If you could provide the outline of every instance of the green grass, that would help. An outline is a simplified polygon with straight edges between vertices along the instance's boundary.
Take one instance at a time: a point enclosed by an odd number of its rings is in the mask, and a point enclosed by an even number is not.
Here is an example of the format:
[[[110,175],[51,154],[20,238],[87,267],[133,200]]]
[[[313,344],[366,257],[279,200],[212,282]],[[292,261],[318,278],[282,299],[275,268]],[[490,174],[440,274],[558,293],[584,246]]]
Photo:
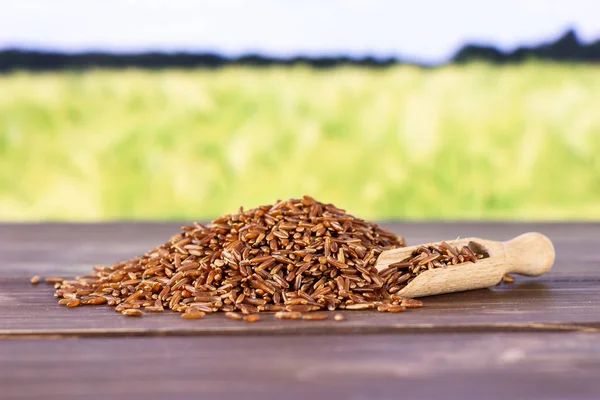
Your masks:
[[[235,68],[213,71],[103,71],[43,74],[16,73],[0,76],[0,220],[204,219],[285,198],[310,194],[322,201],[331,202],[367,219],[600,219],[600,68],[594,66],[530,64],[500,68],[481,64],[424,70],[408,66],[384,70],[346,69],[317,71],[306,68],[243,69]]]

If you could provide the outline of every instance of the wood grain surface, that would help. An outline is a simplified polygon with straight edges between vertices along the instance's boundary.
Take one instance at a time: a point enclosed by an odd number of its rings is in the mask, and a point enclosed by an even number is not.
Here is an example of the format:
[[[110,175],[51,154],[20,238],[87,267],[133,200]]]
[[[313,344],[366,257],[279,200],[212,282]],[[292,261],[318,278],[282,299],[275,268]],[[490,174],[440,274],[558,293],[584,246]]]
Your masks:
[[[600,359],[590,355],[600,353],[600,336],[591,334],[463,333],[458,334],[251,336],[230,337],[98,338],[93,339],[0,341],[0,397],[8,399],[173,399],[401,399],[597,399],[600,391]]]
[[[424,298],[425,307],[398,314],[367,312],[345,312],[347,321],[280,321],[266,314],[259,323],[249,324],[212,315],[203,320],[184,320],[174,314],[149,315],[139,319],[123,317],[107,307],[85,307],[69,309],[57,305],[52,288],[44,284],[34,287],[28,281],[33,274],[68,276],[87,273],[94,264],[104,265],[135,256],[168,239],[182,224],[140,223],[118,223],[110,224],[0,224],[0,339],[0,398],[122,398],[196,398],[201,395],[222,398],[341,398],[356,399],[442,396],[454,398],[600,398],[600,274],[600,224],[446,223],[381,224],[406,238],[408,245],[471,236],[503,241],[528,231],[540,231],[551,238],[556,248],[556,263],[550,273],[538,278],[517,277],[516,283],[487,289]]]

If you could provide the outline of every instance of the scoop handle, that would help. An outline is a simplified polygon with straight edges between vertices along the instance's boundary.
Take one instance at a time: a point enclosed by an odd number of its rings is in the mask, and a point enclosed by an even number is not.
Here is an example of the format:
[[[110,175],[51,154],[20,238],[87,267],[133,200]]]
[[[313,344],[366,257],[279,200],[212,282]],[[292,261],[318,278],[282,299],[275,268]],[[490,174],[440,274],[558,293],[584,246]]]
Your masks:
[[[537,232],[528,232],[504,243],[507,266],[506,272],[529,276],[539,276],[549,271],[554,263],[555,257],[555,252],[554,247],[549,238],[542,234]]]

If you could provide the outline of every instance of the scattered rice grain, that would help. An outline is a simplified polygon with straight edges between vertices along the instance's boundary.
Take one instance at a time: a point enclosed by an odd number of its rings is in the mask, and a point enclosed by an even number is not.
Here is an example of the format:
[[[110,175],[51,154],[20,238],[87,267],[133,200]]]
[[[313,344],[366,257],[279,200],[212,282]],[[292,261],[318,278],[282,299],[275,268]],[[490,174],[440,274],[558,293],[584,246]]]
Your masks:
[[[301,319],[303,315],[301,312],[279,311],[281,312],[279,312],[275,313],[275,318],[280,319]]]
[[[302,319],[305,320],[324,320],[328,319],[328,314],[323,312],[309,312],[311,313],[306,313],[302,315]]]
[[[141,310],[133,308],[129,308],[131,309],[124,309],[121,313],[126,316],[133,317],[141,317],[143,316],[143,312]]]
[[[257,314],[251,314],[244,317],[244,320],[249,323],[253,323],[258,321],[260,320],[260,316]]]
[[[67,307],[76,307],[80,305],[81,303],[80,299],[70,299],[66,304]]]

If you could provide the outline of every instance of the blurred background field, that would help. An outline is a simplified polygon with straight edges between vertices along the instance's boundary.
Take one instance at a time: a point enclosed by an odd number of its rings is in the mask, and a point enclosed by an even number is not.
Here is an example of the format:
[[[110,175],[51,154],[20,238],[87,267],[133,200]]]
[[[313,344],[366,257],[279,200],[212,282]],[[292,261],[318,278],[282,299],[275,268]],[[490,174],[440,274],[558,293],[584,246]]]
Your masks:
[[[283,2],[276,0],[171,0],[123,1],[30,0],[5,2],[0,15],[0,221],[208,220],[221,215],[307,194],[370,220],[600,220],[600,21],[600,3],[594,0],[505,0],[498,2],[424,0],[410,3],[387,0],[310,0]]]
[[[531,62],[504,67],[483,63],[449,65],[433,69],[401,65],[383,69],[348,67],[331,70],[317,70],[302,66],[261,68],[228,67],[216,70],[101,70],[41,73],[16,72],[0,75],[0,220],[86,220],[153,219],[204,220],[238,210],[306,194],[337,205],[361,217],[376,219],[516,219],[551,220],[600,219],[600,70],[597,65]]]

